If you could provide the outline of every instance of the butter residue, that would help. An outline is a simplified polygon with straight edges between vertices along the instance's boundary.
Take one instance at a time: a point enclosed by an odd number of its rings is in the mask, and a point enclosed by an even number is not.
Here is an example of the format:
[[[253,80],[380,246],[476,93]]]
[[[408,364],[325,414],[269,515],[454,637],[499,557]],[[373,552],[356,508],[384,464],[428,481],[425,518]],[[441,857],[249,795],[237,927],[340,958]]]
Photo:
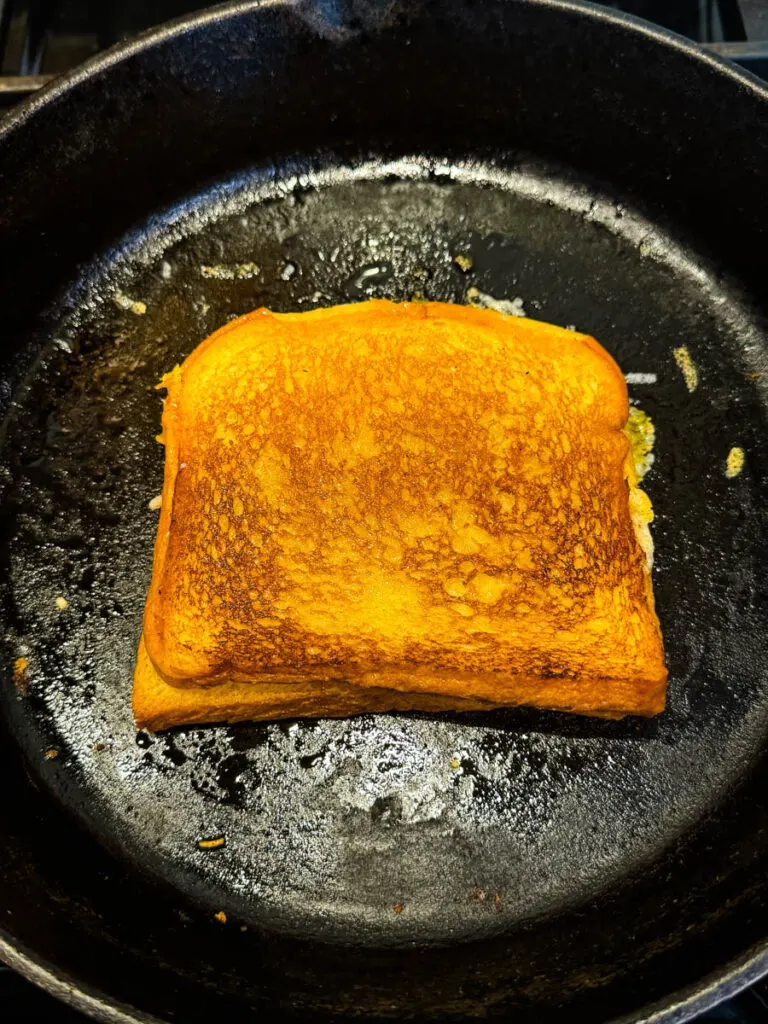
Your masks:
[[[258,275],[260,271],[260,267],[256,263],[250,262],[232,264],[202,265],[200,267],[201,276],[208,279],[229,280],[241,280],[250,279]]]
[[[686,345],[673,349],[673,355],[677,364],[681,371],[687,388],[690,393],[694,392],[698,386],[699,380],[698,370]]]
[[[526,316],[523,304],[523,299],[519,296],[512,299],[498,299],[473,287],[467,289],[465,296],[467,303],[477,308],[491,309],[502,314],[520,317]]]
[[[737,477],[742,472],[745,462],[745,454],[744,449],[738,446],[735,446],[730,449],[726,461],[725,476],[730,479]]]

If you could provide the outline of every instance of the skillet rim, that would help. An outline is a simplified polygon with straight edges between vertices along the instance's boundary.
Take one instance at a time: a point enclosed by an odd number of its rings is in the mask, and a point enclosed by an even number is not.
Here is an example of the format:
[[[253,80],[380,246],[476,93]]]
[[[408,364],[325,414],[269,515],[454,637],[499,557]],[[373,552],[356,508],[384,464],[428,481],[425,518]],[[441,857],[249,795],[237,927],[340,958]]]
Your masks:
[[[297,16],[304,17],[313,0],[232,0],[170,21],[144,31],[97,54],[70,71],[55,77],[52,81],[0,118],[0,144],[15,131],[23,127],[37,112],[97,74],[108,70],[131,56],[148,51],[168,40],[179,37],[206,24],[219,22],[223,19],[264,9],[283,7],[293,9]],[[703,48],[685,37],[636,16],[602,6],[589,0],[505,0],[511,4],[523,4],[578,14],[594,20],[629,29],[711,67],[736,83],[746,87],[759,98],[768,104],[768,82],[723,56]]]

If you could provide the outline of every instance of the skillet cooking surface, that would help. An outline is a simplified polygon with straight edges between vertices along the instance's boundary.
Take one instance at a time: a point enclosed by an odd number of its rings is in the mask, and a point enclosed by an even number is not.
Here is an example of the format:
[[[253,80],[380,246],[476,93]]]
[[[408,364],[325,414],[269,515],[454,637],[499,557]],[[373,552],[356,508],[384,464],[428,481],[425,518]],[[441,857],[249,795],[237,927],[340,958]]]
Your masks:
[[[6,666],[24,657],[27,671],[1,688],[3,740],[0,744],[0,955],[105,1019],[143,1019],[252,1019],[253,1010],[316,1018],[512,1016],[522,1024],[558,1024],[563,1020],[680,1020],[765,970],[768,909],[766,567],[767,488],[765,278],[768,95],[762,87],[675,39],[599,9],[550,0],[272,1],[217,9],[107,55],[41,96],[0,129],[0,304],[3,339],[3,600]],[[135,732],[129,706],[132,667],[150,569],[163,455],[157,444],[160,375],[227,319],[261,304],[288,311],[377,296],[464,301],[471,286],[498,299],[520,299],[528,314],[595,334],[639,382],[629,390],[656,425],[656,461],[645,482],[657,510],[655,587],[671,672],[669,711],[653,721],[602,722],[523,710],[466,716],[410,715],[179,730],[155,737]],[[690,391],[672,351],[687,345],[699,374]],[[747,452],[740,476],[724,475],[731,447]],[[197,842],[222,836],[225,846],[201,851]],[[453,259],[472,256],[467,274]]]
[[[539,167],[501,175],[481,166],[445,167],[414,161],[305,175],[302,183],[241,180],[159,220],[98,268],[74,315],[63,318],[13,412],[5,449],[13,474],[17,521],[9,545],[19,654],[30,661],[25,699],[10,704],[19,737],[48,783],[109,844],[205,903],[246,923],[329,939],[374,944],[441,942],[495,933],[534,915],[556,913],[650,861],[707,812],[756,757],[765,735],[766,696],[758,622],[752,609],[764,502],[755,468],[766,455],[765,424],[749,354],[756,332],[739,301],[634,212]],[[131,679],[157,519],[147,504],[161,489],[163,453],[155,441],[161,410],[156,381],[220,323],[258,306],[293,311],[373,296],[463,301],[469,287],[500,298],[521,298],[527,314],[597,335],[627,372],[656,376],[657,382],[629,386],[657,428],[656,461],[646,482],[657,512],[655,584],[671,674],[669,712],[654,721],[600,722],[524,710],[463,716],[381,715],[343,720],[182,729],[155,736],[135,731],[130,710]],[[698,370],[699,386],[690,393],[672,350],[686,344]],[[725,457],[735,444],[747,452],[744,472],[728,480]],[[225,847],[201,851],[198,841],[222,836]],[[473,267],[463,273],[452,257],[469,254]]]

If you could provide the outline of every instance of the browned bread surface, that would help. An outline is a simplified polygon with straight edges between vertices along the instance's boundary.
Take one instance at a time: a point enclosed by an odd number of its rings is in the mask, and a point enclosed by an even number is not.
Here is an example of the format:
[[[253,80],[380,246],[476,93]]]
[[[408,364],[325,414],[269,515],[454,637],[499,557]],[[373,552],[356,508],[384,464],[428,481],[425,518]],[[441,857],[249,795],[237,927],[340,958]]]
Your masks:
[[[251,684],[232,682],[206,687],[177,687],[166,684],[158,674],[148,655],[142,638],[139,648],[134,679],[133,698],[134,717],[139,727],[155,731],[181,725],[309,717],[346,717],[363,713],[391,711],[425,711],[429,712],[487,710],[498,706],[485,701],[447,697],[432,693],[412,694],[378,688],[360,688],[349,682],[335,681]]]
[[[163,415],[166,467],[153,577],[145,613],[144,636],[152,664],[168,689],[192,688],[196,701],[187,721],[202,721],[206,690],[282,684],[288,710],[291,688],[300,714],[322,714],[363,701],[374,711],[396,691],[495,705],[525,703],[592,713],[655,713],[663,708],[666,671],[646,559],[636,528],[650,518],[647,499],[635,486],[626,434],[628,403],[623,376],[609,355],[591,338],[534,321],[440,303],[402,304],[376,301],[300,314],[251,313],[218,331],[163,380],[168,392]]]

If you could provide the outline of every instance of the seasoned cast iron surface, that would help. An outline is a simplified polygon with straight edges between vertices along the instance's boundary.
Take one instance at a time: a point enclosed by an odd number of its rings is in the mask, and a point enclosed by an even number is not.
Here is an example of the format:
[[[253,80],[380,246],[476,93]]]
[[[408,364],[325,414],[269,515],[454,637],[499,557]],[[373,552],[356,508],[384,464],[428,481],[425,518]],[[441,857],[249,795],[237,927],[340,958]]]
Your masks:
[[[224,910],[228,929],[245,926],[366,945],[439,944],[496,934],[538,916],[551,918],[648,865],[704,818],[757,760],[768,722],[764,607],[757,598],[765,560],[767,420],[758,372],[764,341],[737,290],[686,253],[638,213],[545,166],[521,165],[514,171],[414,159],[236,179],[168,212],[87,270],[73,313],[65,310],[13,405],[2,452],[7,474],[10,651],[30,662],[15,690],[4,690],[5,710],[36,775],[120,857],[169,882],[210,916]],[[464,302],[471,287],[499,299],[520,299],[527,315],[594,334],[630,374],[655,375],[656,383],[630,384],[630,393],[656,426],[656,461],[645,482],[657,513],[655,586],[670,670],[669,711],[654,721],[603,722],[523,710],[471,715],[407,715],[182,729],[155,736],[136,731],[130,711],[131,678],[158,517],[147,504],[161,489],[163,453],[155,441],[162,402],[155,386],[161,376],[223,322],[261,305],[285,312],[374,297]],[[698,387],[690,392],[672,351],[685,344],[698,371]],[[742,474],[726,478],[726,456],[734,445],[747,453]],[[220,836],[225,844],[205,851],[197,843]],[[466,272],[453,260],[456,255],[472,258]]]

